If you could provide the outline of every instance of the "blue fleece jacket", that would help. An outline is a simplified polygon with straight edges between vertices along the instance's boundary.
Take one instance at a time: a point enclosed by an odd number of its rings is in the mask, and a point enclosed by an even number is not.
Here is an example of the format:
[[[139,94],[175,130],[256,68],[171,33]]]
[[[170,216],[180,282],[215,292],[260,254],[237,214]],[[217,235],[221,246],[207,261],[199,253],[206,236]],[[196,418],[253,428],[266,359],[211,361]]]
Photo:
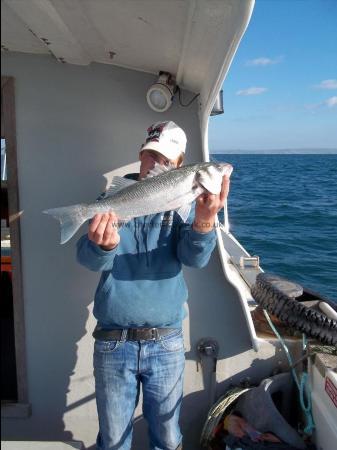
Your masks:
[[[77,244],[77,256],[78,262],[93,271],[103,272],[95,294],[94,315],[98,321],[98,325],[105,329],[143,327],[166,327],[179,328],[185,315],[184,305],[188,295],[182,271],[182,264],[191,267],[201,268],[206,265],[215,246],[215,232],[199,233],[192,229],[194,210],[190,215],[187,223],[183,223],[175,211],[135,218],[124,225],[120,230],[120,244],[112,251],[105,251],[88,239],[87,235],[82,236]]]

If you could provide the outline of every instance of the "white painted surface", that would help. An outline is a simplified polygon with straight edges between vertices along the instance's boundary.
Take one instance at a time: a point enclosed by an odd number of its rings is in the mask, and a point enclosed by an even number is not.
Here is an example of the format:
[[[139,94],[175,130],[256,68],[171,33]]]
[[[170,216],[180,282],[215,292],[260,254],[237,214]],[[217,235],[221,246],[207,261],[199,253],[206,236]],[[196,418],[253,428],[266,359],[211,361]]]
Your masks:
[[[73,64],[86,65],[95,62],[114,65],[155,74],[162,70],[167,71],[177,76],[178,84],[182,87],[196,93],[202,91],[202,105],[207,104],[212,88],[219,89],[216,83],[224,61],[227,70],[247,21],[247,15],[254,4],[254,0],[112,0],[32,0],[28,1],[16,0],[2,0],[2,44],[10,51],[53,54],[58,60]]]
[[[312,411],[314,422],[316,426],[315,433],[315,437],[316,445],[319,450],[332,450],[335,448],[337,440],[337,374],[332,370],[326,370],[325,376],[323,376],[315,365],[311,365],[310,376],[312,398]],[[329,385],[331,386],[335,396],[333,400],[327,391],[326,385],[327,377],[329,380]]]
[[[334,320],[337,320],[337,313],[328,303],[324,302],[319,302],[319,307],[324,314],[328,317]]]

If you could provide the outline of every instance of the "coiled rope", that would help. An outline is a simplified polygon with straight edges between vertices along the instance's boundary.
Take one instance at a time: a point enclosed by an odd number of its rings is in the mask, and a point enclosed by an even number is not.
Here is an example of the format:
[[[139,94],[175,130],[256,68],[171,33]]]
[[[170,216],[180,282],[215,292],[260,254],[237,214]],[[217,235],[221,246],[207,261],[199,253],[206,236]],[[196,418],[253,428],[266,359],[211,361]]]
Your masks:
[[[299,392],[300,405],[303,411],[305,417],[306,425],[303,432],[309,436],[312,435],[315,425],[313,420],[312,413],[311,392],[308,380],[308,373],[304,370],[302,374],[300,380],[299,380],[295,370],[295,365],[292,360],[289,350],[284,340],[277,330],[270,317],[267,311],[263,309],[264,314],[270,326],[274,333],[277,337],[281,344],[284,350],[290,366],[292,374]],[[307,351],[307,341],[305,336],[303,333],[303,350]],[[305,396],[307,400],[307,404],[305,404]]]

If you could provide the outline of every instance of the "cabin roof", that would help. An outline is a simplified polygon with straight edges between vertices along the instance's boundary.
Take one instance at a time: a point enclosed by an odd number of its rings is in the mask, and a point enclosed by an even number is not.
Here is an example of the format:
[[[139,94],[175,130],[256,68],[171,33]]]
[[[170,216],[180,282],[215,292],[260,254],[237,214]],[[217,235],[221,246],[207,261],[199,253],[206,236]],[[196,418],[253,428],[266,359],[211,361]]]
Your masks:
[[[87,65],[93,62],[114,65],[155,74],[165,70],[174,75],[179,86],[199,94],[203,89],[209,91],[219,79],[219,74],[226,72],[250,18],[254,0],[61,0],[2,0],[2,50],[41,54],[51,54],[61,62],[80,65]]]

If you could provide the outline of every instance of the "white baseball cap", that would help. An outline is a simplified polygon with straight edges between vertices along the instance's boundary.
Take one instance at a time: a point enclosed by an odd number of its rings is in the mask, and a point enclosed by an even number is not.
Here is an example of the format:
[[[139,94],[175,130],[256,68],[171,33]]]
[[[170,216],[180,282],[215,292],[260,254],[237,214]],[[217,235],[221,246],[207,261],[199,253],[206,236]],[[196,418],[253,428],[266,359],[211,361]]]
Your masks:
[[[185,132],[176,124],[172,121],[168,121],[164,122],[158,122],[150,126],[147,130],[147,136],[145,144],[141,147],[141,151],[147,149],[156,151],[171,160],[177,159],[181,153],[185,153],[187,140]]]

